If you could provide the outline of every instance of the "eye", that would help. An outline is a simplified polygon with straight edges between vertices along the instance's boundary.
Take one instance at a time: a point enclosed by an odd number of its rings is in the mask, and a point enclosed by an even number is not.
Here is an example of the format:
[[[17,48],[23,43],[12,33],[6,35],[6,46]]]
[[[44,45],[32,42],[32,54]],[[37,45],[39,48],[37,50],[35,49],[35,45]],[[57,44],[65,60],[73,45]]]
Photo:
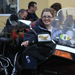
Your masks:
[[[50,16],[48,16],[48,18],[53,18]]]
[[[46,19],[47,17],[49,19],[53,17],[51,16],[43,16],[42,18]]]
[[[46,16],[43,16],[43,18],[46,18]]]

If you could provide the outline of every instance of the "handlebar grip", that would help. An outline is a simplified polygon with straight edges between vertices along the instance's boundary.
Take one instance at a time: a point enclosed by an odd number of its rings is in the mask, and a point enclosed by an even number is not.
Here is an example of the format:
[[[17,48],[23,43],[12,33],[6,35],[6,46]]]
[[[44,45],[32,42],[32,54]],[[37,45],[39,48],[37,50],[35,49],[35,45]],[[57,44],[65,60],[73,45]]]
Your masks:
[[[30,46],[35,44],[33,40],[31,43],[30,41],[28,45]]]
[[[28,46],[34,45],[36,43],[32,42],[29,42]],[[21,42],[21,46],[24,47],[24,46]]]

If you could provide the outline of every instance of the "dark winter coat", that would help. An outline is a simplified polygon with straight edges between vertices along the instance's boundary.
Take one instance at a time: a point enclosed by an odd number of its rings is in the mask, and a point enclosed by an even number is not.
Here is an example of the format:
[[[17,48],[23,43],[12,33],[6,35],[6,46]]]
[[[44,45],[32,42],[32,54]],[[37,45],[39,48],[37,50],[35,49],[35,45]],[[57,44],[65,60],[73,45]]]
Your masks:
[[[28,14],[25,20],[36,21],[38,18],[36,14],[34,13],[33,12],[34,18],[32,16],[31,17],[32,13],[29,13],[27,9]]]
[[[38,34],[44,33],[48,33],[51,34],[51,32],[47,30],[41,20],[37,20],[39,21],[36,23],[37,24],[33,26],[35,27],[32,27],[34,31]],[[31,42],[35,39],[35,35],[33,31],[32,30],[28,30],[30,31],[25,35],[24,40],[24,41],[29,40]]]
[[[18,17],[16,13],[12,13],[9,17],[6,22],[6,26],[10,25],[14,26],[18,21]]]
[[[42,48],[39,49],[34,47],[34,48],[28,51],[27,54],[35,57],[39,59],[40,60],[42,60],[49,56],[50,56],[50,49],[49,49],[45,46],[42,44]],[[39,22],[36,23],[36,25],[34,25],[33,29],[37,34],[46,33],[50,34],[51,36],[51,32],[46,29],[44,24],[43,23],[41,19],[37,21]],[[29,40],[27,41],[31,42],[35,40],[35,35],[33,31],[29,30],[29,32],[25,35],[24,40],[24,41]],[[53,46],[52,45],[52,47],[53,47]]]

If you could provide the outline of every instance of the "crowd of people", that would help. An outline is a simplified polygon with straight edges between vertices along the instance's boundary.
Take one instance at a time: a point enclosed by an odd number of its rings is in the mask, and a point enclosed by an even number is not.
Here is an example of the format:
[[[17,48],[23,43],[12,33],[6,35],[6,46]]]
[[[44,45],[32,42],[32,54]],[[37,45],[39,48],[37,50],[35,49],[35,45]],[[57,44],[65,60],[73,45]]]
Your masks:
[[[13,46],[17,43],[16,42],[17,38],[21,37],[23,38],[22,45],[26,46],[25,47],[26,50],[29,46],[28,47],[29,42],[31,42],[35,40],[35,34],[30,30],[28,31],[22,27],[23,28],[20,28],[17,26],[22,24],[18,23],[18,21],[19,19],[32,21],[32,22],[36,21],[35,26],[34,24],[33,29],[36,33],[40,34],[43,33],[47,33],[51,36],[52,31],[54,31],[52,24],[52,22],[56,16],[56,14],[62,7],[60,3],[54,3],[54,4],[49,7],[51,8],[45,8],[43,9],[41,14],[41,18],[38,18],[38,17],[35,12],[36,12],[37,8],[37,3],[33,1],[32,1],[28,4],[28,8],[27,10],[23,9],[20,9],[18,13],[14,13],[10,15],[6,22],[6,26],[4,27],[3,32],[4,32],[6,36],[4,37],[8,37],[12,39],[13,39],[13,43],[11,45],[7,55],[8,56],[12,58],[13,57],[14,58],[15,53],[20,49],[22,48],[19,48],[21,46],[16,47],[18,46]],[[45,49],[43,53],[42,51],[44,50],[41,50],[41,52],[36,49],[37,48],[33,48],[26,53],[27,54],[25,58],[24,56],[25,59],[22,59],[26,61],[25,62],[24,68],[27,69],[34,69],[40,61],[44,60],[45,59],[50,56],[49,51],[45,51]],[[27,56],[29,56],[30,61],[29,63],[26,59]],[[10,34],[11,35],[7,36],[5,32],[10,33]],[[27,32],[26,33],[26,34],[23,33]],[[42,47],[45,48],[45,46]],[[11,56],[12,54],[13,56],[11,57]],[[12,33],[11,31],[12,29]]]

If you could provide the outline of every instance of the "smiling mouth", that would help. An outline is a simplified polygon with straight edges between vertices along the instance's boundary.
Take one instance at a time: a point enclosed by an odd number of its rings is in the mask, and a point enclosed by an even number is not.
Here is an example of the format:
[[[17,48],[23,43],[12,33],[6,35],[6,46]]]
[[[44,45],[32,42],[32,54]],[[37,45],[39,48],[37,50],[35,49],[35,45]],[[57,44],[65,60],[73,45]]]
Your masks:
[[[45,22],[48,23],[50,22]]]
[[[45,23],[49,23],[49,21],[45,21]]]

